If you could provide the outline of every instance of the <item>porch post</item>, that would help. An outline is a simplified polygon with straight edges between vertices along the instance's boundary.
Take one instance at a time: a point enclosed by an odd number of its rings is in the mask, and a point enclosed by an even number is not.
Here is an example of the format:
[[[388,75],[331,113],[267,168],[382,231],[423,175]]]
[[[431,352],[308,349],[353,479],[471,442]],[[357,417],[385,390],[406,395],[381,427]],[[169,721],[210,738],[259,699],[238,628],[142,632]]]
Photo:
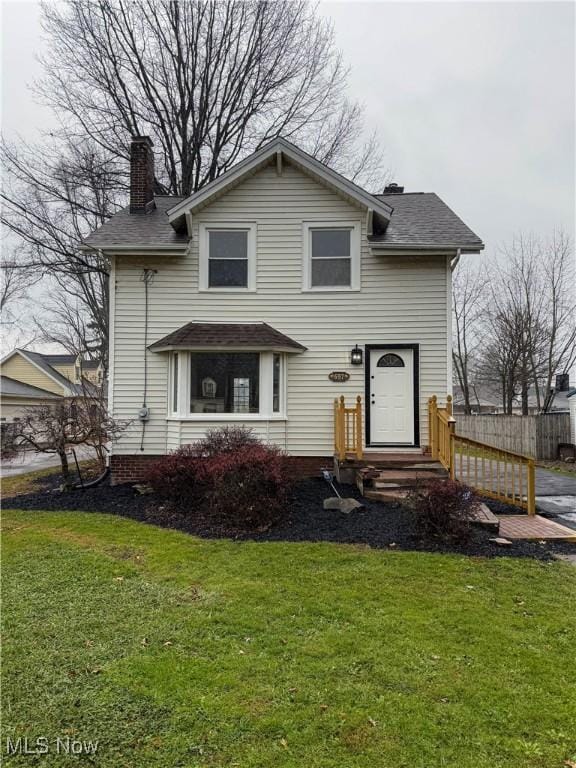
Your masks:
[[[362,423],[362,399],[359,394],[357,397],[356,411],[355,415],[356,421],[356,455],[357,459],[362,459],[363,455],[363,446]]]

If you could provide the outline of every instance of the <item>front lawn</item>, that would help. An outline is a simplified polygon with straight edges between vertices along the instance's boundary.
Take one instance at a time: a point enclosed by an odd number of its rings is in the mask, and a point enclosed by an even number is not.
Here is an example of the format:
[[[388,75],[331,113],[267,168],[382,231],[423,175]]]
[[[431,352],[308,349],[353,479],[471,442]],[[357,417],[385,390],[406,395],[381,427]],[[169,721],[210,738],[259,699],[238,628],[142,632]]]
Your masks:
[[[96,755],[80,763],[114,768],[222,766],[292,768],[550,768],[576,758],[576,697],[574,687],[576,569],[563,563],[507,558],[485,559],[427,553],[372,550],[362,546],[320,543],[210,541],[102,514],[7,512],[3,521],[3,753],[7,737],[68,737],[99,742]],[[7,757],[5,765],[62,767],[79,761],[51,751],[48,755]]]

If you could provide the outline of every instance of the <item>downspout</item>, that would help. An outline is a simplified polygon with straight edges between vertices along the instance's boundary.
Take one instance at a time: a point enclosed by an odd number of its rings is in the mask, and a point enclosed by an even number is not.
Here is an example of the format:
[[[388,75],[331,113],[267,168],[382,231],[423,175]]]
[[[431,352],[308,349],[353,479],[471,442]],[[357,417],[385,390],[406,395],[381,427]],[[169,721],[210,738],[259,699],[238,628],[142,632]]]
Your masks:
[[[456,251],[456,255],[455,256],[451,262],[450,266],[451,272],[454,272],[460,260],[461,254],[461,250],[459,247]]]
[[[138,414],[141,425],[141,432],[140,451],[144,452],[144,444],[146,425],[149,418],[149,410],[147,402],[148,382],[148,358],[147,360],[148,348],[149,302],[149,293],[148,289],[153,280],[157,270],[155,269],[144,268],[140,279],[144,284],[144,345],[143,352],[144,370],[143,395],[142,406]]]

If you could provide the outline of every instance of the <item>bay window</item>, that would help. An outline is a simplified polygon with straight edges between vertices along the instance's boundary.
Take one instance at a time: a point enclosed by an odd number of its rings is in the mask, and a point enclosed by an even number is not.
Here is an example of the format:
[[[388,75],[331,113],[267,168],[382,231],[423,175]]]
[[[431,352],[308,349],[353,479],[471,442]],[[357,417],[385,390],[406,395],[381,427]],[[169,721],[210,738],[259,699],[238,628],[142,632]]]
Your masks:
[[[170,379],[172,396],[172,412],[177,413],[178,411],[178,400],[179,378],[179,353],[173,353],[171,361],[171,375]]]
[[[190,352],[190,391],[189,410],[190,414],[203,413],[259,413],[259,381],[260,355],[256,353],[234,353]]]
[[[231,418],[237,420],[264,418],[281,418],[284,411],[284,355],[271,352],[215,351],[187,351],[173,352],[170,356],[170,411],[173,418],[208,420],[212,419],[225,421]]]

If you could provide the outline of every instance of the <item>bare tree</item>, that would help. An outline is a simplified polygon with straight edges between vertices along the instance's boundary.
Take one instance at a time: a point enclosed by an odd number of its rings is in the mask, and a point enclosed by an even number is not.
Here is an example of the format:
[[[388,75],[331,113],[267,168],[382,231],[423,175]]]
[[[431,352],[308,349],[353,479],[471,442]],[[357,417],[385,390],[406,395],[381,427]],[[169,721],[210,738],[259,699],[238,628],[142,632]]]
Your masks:
[[[158,192],[183,196],[195,191],[276,136],[289,138],[311,154],[359,183],[382,185],[382,154],[374,137],[364,137],[362,106],[346,98],[347,70],[335,46],[332,24],[318,15],[315,7],[304,0],[265,2],[254,0],[192,0],[183,3],[170,0],[71,0],[64,4],[44,3],[44,26],[50,41],[49,52],[43,60],[46,76],[38,88],[42,96],[65,121],[65,136],[92,140],[113,158],[128,160],[130,138],[135,135],[150,135],[159,151],[156,182]]]
[[[32,272],[22,270],[19,266],[18,249],[7,247],[0,261],[0,323],[5,326],[13,325],[18,319],[17,304],[26,298],[30,288],[38,281],[39,277]]]
[[[454,272],[452,285],[453,317],[453,329],[454,327],[452,358],[454,371],[461,390],[464,403],[464,412],[468,414],[472,413],[472,407],[473,385],[475,370],[478,360],[478,350],[482,335],[480,331],[482,316],[485,309],[487,278],[482,269],[461,263]]]
[[[491,308],[485,319],[483,327],[484,341],[480,351],[477,372],[478,383],[484,388],[498,387],[504,413],[511,414],[522,386],[520,375],[520,364],[524,326],[524,317],[511,304],[506,302],[502,296],[497,294],[492,284],[490,295]]]
[[[520,397],[523,415],[529,413],[529,391],[534,390],[537,411],[543,410],[548,402],[555,375],[569,371],[576,361],[576,308],[574,260],[571,242],[565,233],[558,231],[546,239],[530,235],[517,235],[502,251],[499,259],[490,264],[490,298],[483,332],[491,341],[484,346],[480,369],[485,381],[498,381],[501,388],[505,413],[511,413],[515,398]]]
[[[555,232],[551,238],[546,241],[543,247],[544,257],[541,263],[543,282],[546,287],[546,325],[544,335],[544,357],[543,366],[545,374],[544,385],[546,392],[550,391],[556,373],[563,374],[569,372],[576,362],[576,278],[573,245],[567,234],[560,230]]]
[[[65,491],[73,486],[68,459],[68,451],[75,446],[92,446],[102,466],[105,464],[106,443],[116,440],[127,427],[128,423],[115,420],[108,414],[106,403],[101,390],[86,385],[84,395],[80,397],[63,398],[54,403],[48,403],[26,409],[19,421],[4,425],[2,445],[2,457],[5,462],[11,460],[23,452],[32,450],[39,453],[56,454],[60,459]]]
[[[41,314],[34,319],[38,337],[44,342],[57,344],[72,354],[79,354],[86,358],[100,362],[107,371],[107,356],[106,351],[103,347],[103,339],[100,326],[96,325],[92,317],[82,302],[72,295],[71,291],[56,280],[48,298],[43,301]]]
[[[18,146],[3,143],[2,158],[7,173],[2,193],[3,206],[1,217],[3,223],[20,244],[12,262],[13,271],[23,276],[19,279],[26,281],[43,279],[47,284],[50,308],[56,306],[61,321],[63,305],[68,304],[77,310],[91,329],[86,348],[79,351],[106,358],[108,327],[108,260],[97,251],[85,252],[77,250],[82,238],[102,224],[121,206],[126,182],[126,169],[118,169],[114,161],[86,142],[77,145],[70,141],[64,145],[53,143],[43,149],[22,144]],[[44,318],[37,324],[44,326]]]

